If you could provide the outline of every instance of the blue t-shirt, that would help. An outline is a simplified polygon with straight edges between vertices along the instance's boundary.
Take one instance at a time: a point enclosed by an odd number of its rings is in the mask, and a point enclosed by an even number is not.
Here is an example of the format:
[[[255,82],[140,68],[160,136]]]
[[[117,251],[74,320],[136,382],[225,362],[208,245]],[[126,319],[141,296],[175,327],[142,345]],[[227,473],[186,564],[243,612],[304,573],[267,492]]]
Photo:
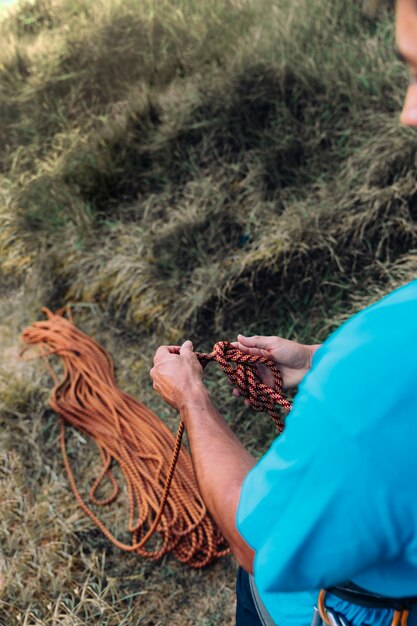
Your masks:
[[[261,598],[275,622],[281,626],[305,626],[309,624],[319,589],[349,580],[366,589],[384,595],[399,597],[417,594],[417,281],[413,281],[353,317],[334,333],[315,354],[312,368],[301,384],[283,433],[247,476],[243,485],[237,515],[238,530],[255,551],[254,576]],[[354,624],[370,624],[381,626],[390,623],[390,613],[355,607],[333,597],[328,601]],[[417,616],[414,610],[408,624],[417,624]]]

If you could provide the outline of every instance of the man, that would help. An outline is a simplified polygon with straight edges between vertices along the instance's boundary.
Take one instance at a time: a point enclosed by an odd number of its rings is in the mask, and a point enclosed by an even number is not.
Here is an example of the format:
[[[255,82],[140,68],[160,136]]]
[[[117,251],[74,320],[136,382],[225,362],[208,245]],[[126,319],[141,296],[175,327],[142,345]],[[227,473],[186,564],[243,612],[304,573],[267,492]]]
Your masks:
[[[207,506],[225,536],[241,568],[238,575],[237,626],[268,624],[283,626],[307,626],[311,621],[320,588],[331,588],[324,601],[323,617],[331,624],[387,626],[401,619],[411,626],[417,626],[417,621],[417,572],[417,324],[417,280],[353,317],[321,346],[305,346],[277,337],[238,337],[237,346],[245,352],[272,357],[282,371],[285,386],[299,386],[293,409],[287,420],[285,431],[258,464],[240,443],[213,405],[202,381],[202,369],[188,340],[181,346],[163,346],[158,349],[151,374],[155,388],[168,403],[178,410],[186,426],[198,483]],[[401,115],[401,123],[417,126],[417,0],[396,0],[397,47],[410,68],[412,78]],[[266,383],[270,383],[266,370],[261,371]],[[350,581],[345,589],[337,585]]]

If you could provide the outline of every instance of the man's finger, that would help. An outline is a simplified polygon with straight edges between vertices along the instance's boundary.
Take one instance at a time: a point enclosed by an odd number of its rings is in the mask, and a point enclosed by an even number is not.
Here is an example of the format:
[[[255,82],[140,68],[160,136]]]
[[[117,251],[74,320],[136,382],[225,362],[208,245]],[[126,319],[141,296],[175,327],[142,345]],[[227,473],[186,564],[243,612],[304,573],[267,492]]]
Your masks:
[[[246,337],[240,333],[238,336],[238,342],[245,346],[249,348],[268,349],[270,346],[271,342],[274,338],[270,336],[261,336],[255,335],[257,336]]]
[[[232,342],[231,345],[232,345],[236,348],[237,348],[246,354],[248,354],[256,356],[264,356],[265,351],[258,348],[247,347],[247,346],[237,341],[238,342]]]
[[[164,358],[169,354],[179,354],[180,352],[180,347],[178,346],[160,346],[156,351],[155,355],[154,356],[154,363],[160,362],[159,361],[163,358]]]

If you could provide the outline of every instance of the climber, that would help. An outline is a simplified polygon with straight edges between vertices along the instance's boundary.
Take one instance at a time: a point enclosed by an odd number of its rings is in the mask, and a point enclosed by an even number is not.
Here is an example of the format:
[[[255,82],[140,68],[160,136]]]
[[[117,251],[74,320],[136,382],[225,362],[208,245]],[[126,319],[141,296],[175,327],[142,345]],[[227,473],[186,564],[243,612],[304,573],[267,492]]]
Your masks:
[[[320,346],[304,346],[278,337],[239,337],[235,345],[246,352],[270,357],[280,366],[286,387],[299,386],[293,408],[286,421],[285,431],[258,462],[247,452],[216,409],[202,380],[203,371],[188,340],[180,346],[162,346],[156,351],[152,375],[155,390],[180,413],[187,429],[197,481],[207,506],[225,536],[240,566],[238,573],[236,622],[238,626],[278,625],[295,626],[326,623],[355,626],[417,625],[417,391],[417,281],[412,281],[350,319]],[[412,78],[401,115],[401,123],[417,127],[417,0],[396,0],[396,35],[399,52],[408,64]],[[266,370],[260,370],[266,384],[271,383]]]

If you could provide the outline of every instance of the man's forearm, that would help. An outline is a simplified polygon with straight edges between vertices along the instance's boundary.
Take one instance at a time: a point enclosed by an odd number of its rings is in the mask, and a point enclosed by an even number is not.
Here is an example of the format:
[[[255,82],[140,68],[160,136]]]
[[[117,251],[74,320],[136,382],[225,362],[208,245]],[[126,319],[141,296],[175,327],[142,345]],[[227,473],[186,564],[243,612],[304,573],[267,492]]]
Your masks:
[[[194,469],[202,496],[206,505],[229,544],[238,562],[248,571],[252,571],[254,553],[237,531],[235,519],[243,480],[249,471],[255,464],[255,460],[241,444],[223,418],[213,405],[206,389],[203,385],[192,392],[180,412],[187,429]]]

